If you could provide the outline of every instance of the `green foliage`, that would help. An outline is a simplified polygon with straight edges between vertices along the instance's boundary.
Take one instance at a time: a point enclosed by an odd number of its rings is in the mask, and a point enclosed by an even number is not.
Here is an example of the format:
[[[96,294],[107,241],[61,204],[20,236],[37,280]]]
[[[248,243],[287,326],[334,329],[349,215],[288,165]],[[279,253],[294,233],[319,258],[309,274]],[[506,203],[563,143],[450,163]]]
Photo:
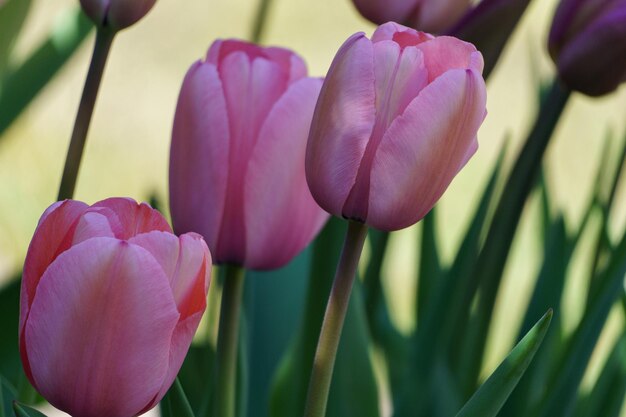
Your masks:
[[[68,12],[61,17],[46,40],[23,62],[18,67],[10,68],[4,78],[4,89],[0,91],[0,136],[11,124],[37,95],[51,80],[65,63],[70,59],[91,30],[94,24],[77,8]],[[29,3],[25,0],[12,0],[12,3]]]
[[[164,416],[179,417],[195,417],[194,413],[186,396],[179,379],[177,378],[161,402],[161,408]]]
[[[16,417],[46,417],[44,414],[32,408],[14,401],[13,405],[13,409]]]
[[[504,361],[483,384],[455,417],[495,417],[510,394],[526,370],[538,349],[549,327],[552,316],[551,309],[526,335],[511,352]]]

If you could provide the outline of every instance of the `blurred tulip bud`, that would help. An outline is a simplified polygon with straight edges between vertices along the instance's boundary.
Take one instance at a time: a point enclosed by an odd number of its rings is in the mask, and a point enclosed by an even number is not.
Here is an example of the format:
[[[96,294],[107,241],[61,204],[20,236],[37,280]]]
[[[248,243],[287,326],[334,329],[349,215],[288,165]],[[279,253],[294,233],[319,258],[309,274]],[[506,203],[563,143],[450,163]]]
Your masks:
[[[54,406],[74,416],[96,417],[135,416],[153,407],[159,402],[175,379],[203,314],[210,279],[211,259],[207,246],[199,235],[190,233],[176,238],[162,215],[145,204],[139,205],[132,199],[113,198],[88,206],[81,202],[71,200],[55,203],[42,215],[29,247],[24,267],[21,294],[19,338],[22,360],[26,375],[39,392]]]
[[[599,96],[612,92],[622,83],[626,81],[626,0],[562,0],[557,9],[549,37],[549,47],[550,53],[557,66],[560,78],[570,88],[591,96]]]
[[[314,201],[307,186],[304,169],[306,142],[314,108],[322,83],[321,79],[307,77],[306,67],[302,59],[287,49],[265,48],[250,43],[234,40],[216,41],[210,48],[206,61],[195,63],[188,71],[181,90],[174,121],[170,159],[170,204],[174,227],[177,232],[196,231],[202,234],[208,243],[216,263],[232,263],[254,269],[272,269],[284,265],[305,247],[316,235],[328,216]]]
[[[470,44],[451,37],[436,37],[393,23],[388,23],[379,27],[369,41],[361,32],[349,38],[338,51],[323,85],[312,123],[306,157],[307,179],[315,200],[328,211],[338,216],[363,222],[378,229],[392,231],[412,225],[424,217],[441,196],[454,177],[474,153],[478,145],[476,134],[485,116],[486,90],[481,74],[483,63],[481,54]]]
[[[81,5],[86,14],[92,19],[97,26],[108,26],[116,30],[120,30],[132,25],[145,16],[155,4],[156,0],[80,0]]]
[[[429,32],[438,33],[442,32],[452,26],[467,10],[470,6],[472,0],[353,0],[356,7],[363,16],[369,20],[377,24],[381,24],[391,21],[399,21],[417,29]]]

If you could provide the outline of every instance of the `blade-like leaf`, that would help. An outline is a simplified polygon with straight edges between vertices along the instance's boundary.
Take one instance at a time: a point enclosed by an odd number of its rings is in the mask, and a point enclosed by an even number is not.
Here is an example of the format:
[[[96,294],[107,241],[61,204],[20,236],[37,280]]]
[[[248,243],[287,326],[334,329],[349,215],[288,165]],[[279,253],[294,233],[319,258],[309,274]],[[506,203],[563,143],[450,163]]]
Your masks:
[[[46,415],[32,408],[14,401],[13,405],[13,409],[16,417],[47,417]]]
[[[474,277],[473,282],[479,282],[478,298],[475,312],[464,334],[459,371],[463,377],[462,388],[465,395],[473,392],[477,384],[483,361],[486,340],[492,320],[492,314],[510,249],[527,199],[536,183],[540,172],[542,159],[553,132],[568,101],[571,92],[563,87],[558,80],[554,80],[549,94],[542,104],[537,119],[507,180],[489,228],[485,242],[472,273]]]
[[[193,412],[178,378],[176,379],[161,402],[162,403],[161,407],[166,410],[167,410],[166,415],[180,417],[195,417]]]
[[[551,309],[543,317],[516,346],[503,362],[483,384],[455,417],[495,417],[510,394],[517,384],[532,360],[548,329],[552,316]]]
[[[613,304],[620,299],[623,290],[624,276],[626,276],[626,233],[622,238],[620,244],[613,254],[608,268],[601,278],[598,294],[594,299],[570,340],[562,361],[555,374],[555,379],[548,384],[549,390],[537,413],[531,414],[541,417],[557,417],[570,415],[575,405],[579,387],[592,354]]]
[[[17,400],[17,391],[0,375],[0,417],[11,417],[13,414],[12,407],[13,401]]]
[[[92,23],[78,7],[63,15],[52,31],[48,39],[36,49],[33,53],[20,67],[13,70],[7,75],[2,93],[0,97],[0,136],[54,76],[75,52],[92,28]]]
[[[626,396],[626,333],[623,333],[621,337],[617,340],[611,353],[607,359],[603,368],[590,394],[583,400],[579,402],[575,416],[578,417],[594,417],[598,416],[607,417],[619,417],[620,412]]]
[[[9,0],[0,6],[0,95],[2,90],[2,83],[5,73],[6,68],[9,63],[13,46],[18,37],[31,5],[31,0]]]
[[[428,301],[432,296],[433,288],[439,280],[441,269],[437,244],[436,221],[436,206],[421,220],[422,233],[421,237],[420,260],[418,268],[418,280],[416,300],[417,300],[415,315],[417,324],[422,317]]]

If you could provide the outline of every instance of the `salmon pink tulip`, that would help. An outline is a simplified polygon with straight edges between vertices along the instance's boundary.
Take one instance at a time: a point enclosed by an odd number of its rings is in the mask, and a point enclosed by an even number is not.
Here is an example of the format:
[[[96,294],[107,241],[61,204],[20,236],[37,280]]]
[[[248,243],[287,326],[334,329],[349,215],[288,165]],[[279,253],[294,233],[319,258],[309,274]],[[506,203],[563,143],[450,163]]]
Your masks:
[[[315,104],[322,83],[320,79],[307,77],[305,64],[300,57],[285,49],[272,47],[266,48],[238,40],[222,40],[212,44],[205,61],[197,61],[189,70],[183,83],[175,115],[170,156],[170,204],[174,228],[178,233],[194,231],[204,235],[216,263],[231,263],[255,269],[277,268],[287,263],[313,239],[327,218],[327,214],[315,203],[307,186],[304,168],[306,142]]]
[[[156,2],[156,0],[80,0],[81,5],[86,14],[92,19],[97,26],[107,26],[117,30],[125,28],[132,25],[142,18],[149,12]]]
[[[190,233],[176,238],[162,215],[145,204],[138,204],[131,199],[113,198],[89,206],[81,202],[71,200],[55,203],[42,215],[28,250],[22,280],[19,333],[22,361],[27,376],[37,390],[54,406],[74,416],[87,417],[132,417],[150,409],[159,402],[175,379],[203,314],[210,279],[211,259],[207,246],[199,235]]]
[[[486,89],[481,73],[483,66],[482,56],[471,44],[449,37],[436,37],[393,23],[379,26],[370,40],[361,33],[355,34],[344,43],[335,57],[321,91],[311,128],[306,157],[306,174],[312,194],[321,207],[338,216],[363,222],[381,230],[396,230],[415,224],[433,207],[455,176],[477,149],[477,132],[486,114]]]
[[[626,82],[626,0],[562,0],[557,9],[552,26],[549,39],[549,51],[557,66],[560,77],[568,87],[591,96],[600,96],[614,91],[621,83]]]

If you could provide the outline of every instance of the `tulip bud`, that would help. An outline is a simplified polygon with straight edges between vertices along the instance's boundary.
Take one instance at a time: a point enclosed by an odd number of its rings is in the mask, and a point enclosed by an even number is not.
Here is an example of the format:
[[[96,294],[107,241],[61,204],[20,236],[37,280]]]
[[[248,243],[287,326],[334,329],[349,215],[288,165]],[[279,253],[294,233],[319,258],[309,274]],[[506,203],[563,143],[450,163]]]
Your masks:
[[[369,41],[362,32],[355,34],[344,43],[335,57],[321,91],[311,127],[306,157],[306,175],[312,194],[321,207],[333,214],[365,223],[378,229],[390,231],[410,226],[424,217],[441,196],[455,176],[477,149],[476,134],[485,116],[486,90],[481,74],[483,63],[481,54],[470,44],[451,37],[436,37],[393,23],[388,23],[379,27]]]
[[[553,22],[549,38],[549,50],[558,70],[561,80],[570,88],[591,96],[600,96],[614,91],[621,83],[626,81],[626,0],[562,0],[557,9]]]
[[[71,200],[55,203],[42,215],[28,250],[22,279],[19,332],[20,351],[25,372],[34,387],[54,406],[74,416],[94,417],[135,416],[153,407],[159,402],[175,379],[203,314],[210,279],[211,259],[207,246],[199,235],[190,233],[176,238],[163,216],[145,204],[138,204],[131,199],[113,198],[89,206],[81,202]]]
[[[304,157],[308,132],[322,80],[306,77],[306,67],[302,59],[287,49],[262,47],[242,41],[225,40],[215,42],[210,48],[206,61],[194,63],[188,72],[182,86],[174,120],[170,159],[170,205],[174,227],[177,232],[196,231],[203,235],[217,263],[231,263],[255,269],[271,269],[284,265],[311,241],[328,217],[314,201],[307,186],[304,169]]]
[[[412,27],[428,32],[439,33],[443,32],[457,22],[470,7],[472,0],[353,0],[356,7],[363,16],[369,20],[377,24],[381,24],[391,21],[397,21],[402,22]]]
[[[145,16],[155,4],[156,0],[80,0],[81,5],[86,14],[92,19],[97,26],[108,26],[116,30],[120,30],[132,25]]]

